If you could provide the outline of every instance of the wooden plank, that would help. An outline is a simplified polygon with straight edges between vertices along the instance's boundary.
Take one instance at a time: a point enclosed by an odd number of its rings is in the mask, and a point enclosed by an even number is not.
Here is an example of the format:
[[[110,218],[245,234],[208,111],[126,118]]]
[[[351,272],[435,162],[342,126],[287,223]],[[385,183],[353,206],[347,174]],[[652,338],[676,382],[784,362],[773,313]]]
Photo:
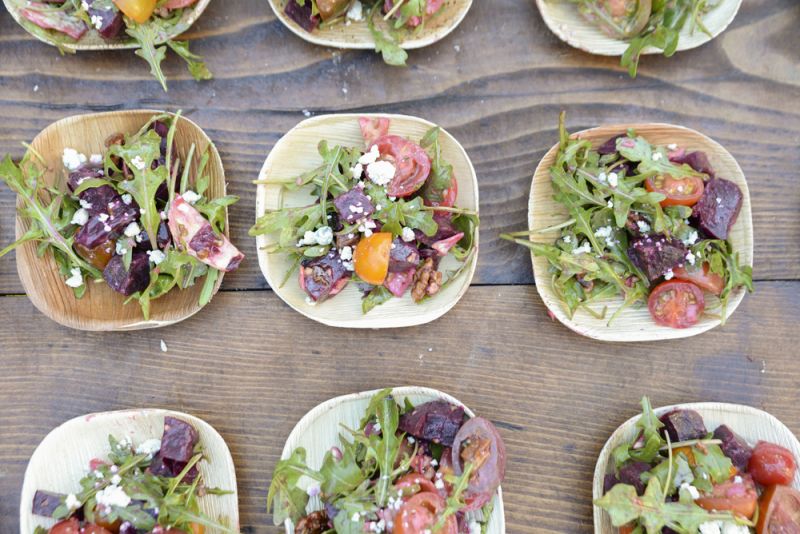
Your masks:
[[[413,52],[409,69],[387,68],[372,52],[334,52],[297,39],[275,19],[263,0],[231,0],[213,3],[192,31],[193,50],[207,57],[218,79],[201,85],[189,80],[179,59],[168,60],[165,70],[173,82],[167,95],[149,78],[145,64],[130,52],[88,53],[66,58],[29,36],[4,12],[0,13],[0,154],[22,155],[21,142],[30,140],[50,122],[75,113],[126,108],[181,108],[216,140],[225,164],[231,192],[243,198],[231,212],[234,240],[250,258],[235,275],[226,277],[224,288],[266,288],[255,259],[255,242],[245,234],[253,220],[255,188],[250,184],[277,138],[303,118],[302,109],[316,113],[375,110],[419,115],[446,126],[466,147],[479,173],[482,203],[482,249],[475,281],[481,284],[532,283],[527,251],[498,239],[499,232],[524,228],[530,179],[537,162],[554,141],[557,111],[567,109],[571,128],[578,129],[608,123],[656,121],[678,123],[702,132],[723,144],[742,165],[752,190],[756,241],[756,279],[765,280],[800,278],[800,226],[795,223],[800,184],[794,177],[800,161],[796,148],[800,134],[800,71],[794,67],[800,6],[791,0],[747,0],[729,30],[706,46],[669,58],[647,57],[636,80],[629,80],[612,58],[600,58],[569,48],[547,30],[532,2],[517,0],[478,2],[454,34],[435,46]],[[5,187],[0,188],[0,243],[12,239],[13,198]],[[11,257],[0,259],[0,293],[19,293],[21,289]]]
[[[0,523],[15,531],[23,470],[33,449],[52,427],[67,419],[88,412],[134,407],[160,407],[187,411],[208,421],[222,433],[232,450],[240,483],[242,524],[247,532],[272,532],[265,509],[266,488],[286,437],[299,418],[315,405],[333,396],[390,385],[422,385],[447,391],[497,423],[507,443],[509,462],[505,486],[508,532],[591,532],[591,476],[597,454],[614,428],[636,412],[639,396],[649,394],[656,405],[702,400],[744,403],[771,411],[795,432],[800,432],[797,350],[792,336],[800,307],[800,282],[761,282],[726,325],[698,337],[666,343],[606,344],[579,337],[548,318],[534,288],[514,286],[473,287],[453,311],[430,325],[402,330],[351,332],[320,326],[291,311],[270,292],[220,293],[206,310],[179,325],[136,333],[86,334],[59,327],[39,314],[24,297],[0,297],[0,344],[3,348],[3,371],[0,384]],[[169,348],[165,354],[158,349],[162,338]]]

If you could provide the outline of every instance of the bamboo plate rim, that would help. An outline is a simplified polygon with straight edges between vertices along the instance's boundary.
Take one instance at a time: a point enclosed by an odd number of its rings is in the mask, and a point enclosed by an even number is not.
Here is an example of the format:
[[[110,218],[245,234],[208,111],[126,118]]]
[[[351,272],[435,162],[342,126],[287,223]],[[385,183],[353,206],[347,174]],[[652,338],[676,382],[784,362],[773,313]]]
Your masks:
[[[3,0],[7,10],[18,25],[35,38],[44,43],[73,52],[84,51],[121,50],[139,48],[138,44],[129,39],[128,42],[105,41],[94,28],[89,28],[88,32],[80,39],[74,42],[56,43],[46,37],[51,32],[56,31],[43,29],[43,33],[32,32],[26,24],[33,24],[19,14],[19,7],[15,0]],[[190,6],[174,30],[168,35],[168,39],[174,39],[189,29],[203,13],[211,0],[198,0],[194,6]],[[89,42],[82,43],[88,36]]]
[[[221,477],[228,479],[230,487],[221,488],[232,492],[221,496],[211,495],[206,498],[221,499],[212,503],[202,498],[200,502],[213,505],[229,503],[227,507],[221,507],[220,511],[225,513],[233,528],[239,529],[238,490],[235,469],[232,456],[225,440],[213,426],[199,417],[179,411],[159,408],[137,408],[93,413],[78,416],[63,422],[48,432],[37,446],[27,463],[20,495],[20,534],[31,534],[37,517],[44,521],[50,519],[36,515],[30,510],[36,490],[56,491],[50,488],[35,487],[37,483],[34,479],[40,463],[45,465],[52,459],[47,457],[38,458],[46,453],[47,441],[61,439],[60,447],[65,446],[61,434],[72,432],[83,424],[104,423],[109,427],[121,423],[121,428],[134,426],[129,422],[139,419],[158,421],[158,427],[163,429],[163,417],[171,416],[189,423],[198,431],[204,451],[213,455],[214,464],[207,458],[198,466],[205,478],[212,474],[214,479]],[[93,450],[106,451],[107,441],[102,441]],[[77,442],[86,440],[82,439],[72,440],[73,449]],[[79,488],[79,479],[75,479],[74,486]],[[161,439],[161,432],[156,436],[149,436]]]
[[[26,294],[34,306],[47,317],[61,325],[78,330],[93,331],[130,331],[168,326],[187,319],[204,308],[197,302],[185,306],[178,300],[182,291],[195,291],[194,286],[185,290],[174,289],[156,301],[160,308],[164,302],[173,305],[157,312],[151,309],[150,320],[144,319],[136,302],[123,303],[127,297],[114,293],[112,289],[102,282],[97,283],[91,282],[90,290],[105,292],[118,296],[118,306],[133,306],[139,311],[137,319],[109,318],[97,315],[83,319],[70,314],[68,310],[57,309],[52,303],[57,296],[50,287],[42,288],[33,280],[31,273],[48,270],[57,273],[58,268],[51,252],[40,258],[35,253],[35,244],[28,242],[16,249],[16,263],[18,275]],[[42,130],[30,143],[31,148],[50,136],[61,138],[60,130],[67,125],[80,124],[88,120],[102,122],[105,118],[142,119],[135,130],[122,132],[127,134],[135,132],[153,116],[169,112],[156,110],[140,109],[74,115],[55,121]],[[207,145],[209,160],[207,167],[211,180],[209,192],[216,189],[221,193],[214,198],[226,195],[226,182],[221,158],[212,140],[195,122],[182,115],[180,121],[185,121],[189,129],[194,130]],[[15,215],[16,239],[20,238],[28,228],[28,224],[17,211]],[[90,292],[77,300],[70,290],[67,298],[72,299],[75,306],[90,306]],[[47,180],[55,181],[60,170],[47,168],[44,176]],[[220,272],[212,293],[212,298],[219,291],[225,272]],[[225,212],[225,235],[230,237],[230,226],[227,206]],[[158,318],[174,311],[179,311],[182,305],[184,311],[166,319]],[[22,201],[17,197],[15,206],[20,207]],[[41,261],[47,265],[41,266]]]
[[[741,263],[753,267],[753,230],[750,194],[745,176],[737,161],[723,146],[706,135],[686,127],[664,123],[628,123],[599,126],[571,133],[570,138],[581,137],[592,140],[595,147],[605,140],[630,128],[650,141],[655,134],[671,134],[675,142],[688,150],[702,150],[706,152],[718,176],[734,182],[740,187],[743,197],[741,210],[729,236],[730,241],[735,232],[742,230],[741,243],[732,242],[734,251],[740,254]],[[570,319],[563,308],[563,303],[552,289],[552,281],[548,275],[549,264],[546,259],[536,257],[531,250],[531,259],[536,288],[546,307],[566,327],[583,336],[603,341],[624,342],[651,341],[689,337],[702,333],[721,324],[720,318],[704,317],[693,327],[678,329],[658,326],[652,321],[638,329],[620,327],[628,314],[639,311],[630,307],[623,311],[612,326],[601,328],[593,323],[594,318],[579,309]],[[528,213],[528,228],[533,231],[538,225],[534,221],[555,213],[564,213],[564,207],[552,198],[552,185],[549,169],[555,159],[559,146],[557,142],[546,153],[537,165],[531,184]],[[744,298],[745,288],[741,287],[731,294],[727,308],[727,320],[731,317]],[[733,175],[721,176],[719,161],[732,170]],[[537,193],[542,194],[536,187],[546,187],[548,195],[536,202]],[[604,302],[619,304],[623,301],[617,296]],[[558,234],[552,233],[553,239]],[[535,241],[532,234],[530,240]]]
[[[535,0],[538,8],[546,25],[559,39],[573,47],[595,55],[612,56],[621,56],[627,47],[629,42],[620,39],[615,39],[604,34],[599,28],[587,21],[578,13],[576,5],[570,3],[566,0]],[[697,27],[692,34],[686,27],[680,32],[680,38],[677,51],[689,50],[700,46],[712,40],[721,34],[734,21],[743,0],[723,0],[723,4],[713,9],[719,9],[726,7],[726,11],[722,12],[723,17],[709,28],[712,35],[708,36]],[[664,53],[660,50],[653,47],[647,47],[641,53],[647,55]]]
[[[268,235],[260,235],[256,237],[259,265],[266,280],[276,295],[292,308],[306,317],[328,326],[344,328],[395,328],[422,325],[437,319],[446,313],[458,303],[469,288],[477,266],[479,245],[479,226],[475,230],[474,243],[475,251],[470,263],[451,285],[422,304],[411,303],[407,308],[398,309],[391,319],[377,317],[381,312],[375,313],[381,307],[391,305],[393,301],[403,302],[411,297],[407,294],[375,308],[367,314],[363,314],[359,304],[358,309],[346,309],[343,315],[327,307],[346,291],[352,291],[352,287],[347,287],[338,295],[322,303],[313,306],[290,297],[292,290],[290,284],[298,284],[292,277],[282,286],[280,277],[274,277],[271,270],[271,259],[283,255],[276,253],[268,253],[262,249],[268,244]],[[390,134],[395,131],[399,123],[430,128],[438,125],[421,118],[407,115],[378,113],[321,115],[303,120],[285,134],[272,148],[259,174],[259,180],[265,179],[282,160],[277,160],[279,152],[284,151],[284,145],[290,144],[294,136],[306,129],[327,127],[335,129],[339,126],[353,128],[361,141],[358,117],[387,118],[391,121]],[[440,127],[443,151],[454,150],[469,175],[455,173],[459,187],[459,200],[463,192],[474,197],[474,202],[456,202],[463,208],[479,211],[479,192],[477,178],[474,167],[464,147],[446,130]],[[258,184],[256,192],[256,220],[264,214],[270,201],[269,193],[283,201],[282,187],[274,184]],[[452,295],[446,292],[455,286],[459,290]],[[457,168],[456,162],[451,158],[447,160]],[[312,169],[315,164],[307,164],[306,170]],[[321,136],[316,142],[330,139]],[[444,297],[450,298],[445,303]]]
[[[366,21],[355,21],[345,27],[344,22],[325,30],[314,29],[311,33],[307,31],[285,14],[281,6],[284,0],[268,0],[269,4],[277,18],[294,34],[304,40],[316,45],[341,49],[370,50],[375,48],[375,42],[369,34]],[[445,38],[457,28],[466,16],[472,6],[473,0],[446,0],[441,10],[458,8],[456,15],[449,24],[436,29],[428,35],[403,40],[398,43],[401,48],[408,50],[416,49],[431,45]],[[336,34],[341,34],[337,39]],[[328,34],[332,34],[329,38]]]
[[[287,459],[297,447],[301,437],[307,432],[311,432],[318,418],[335,410],[345,411],[348,403],[361,402],[366,402],[382,389],[376,389],[338,396],[327,400],[319,404],[306,413],[298,422],[288,436],[281,454],[281,459]],[[436,389],[419,386],[400,386],[391,388],[393,397],[400,398],[419,396],[431,400],[443,400],[464,408],[466,414],[471,418],[475,417],[475,413],[466,405],[451,395]],[[504,505],[501,486],[499,486],[494,497],[495,503],[490,520],[497,523],[496,530],[487,530],[487,534],[501,534],[505,533]],[[294,526],[288,518],[284,523],[286,534],[294,534]],[[331,447],[338,441],[338,437],[334,436],[331,440]]]
[[[720,416],[724,414],[732,419],[742,416],[753,419],[760,419],[765,424],[757,426],[755,432],[751,432],[751,426],[744,429],[726,420],[718,423],[727,425],[751,445],[761,439],[775,442],[778,437],[779,444],[790,449],[796,458],[800,458],[800,442],[791,430],[777,418],[768,412],[747,405],[719,402],[694,402],[677,404],[654,408],[657,417],[674,409],[696,410],[703,418]],[[598,457],[593,476],[592,499],[596,500],[603,496],[605,474],[609,472],[612,451],[618,445],[633,438],[635,431],[635,423],[642,417],[640,413],[625,421],[616,429],[605,443]],[[607,514],[599,507],[593,504],[594,534],[616,534],[619,530],[612,526]],[[792,487],[800,490],[800,472],[796,472]],[[766,430],[770,430],[773,434],[768,436]]]

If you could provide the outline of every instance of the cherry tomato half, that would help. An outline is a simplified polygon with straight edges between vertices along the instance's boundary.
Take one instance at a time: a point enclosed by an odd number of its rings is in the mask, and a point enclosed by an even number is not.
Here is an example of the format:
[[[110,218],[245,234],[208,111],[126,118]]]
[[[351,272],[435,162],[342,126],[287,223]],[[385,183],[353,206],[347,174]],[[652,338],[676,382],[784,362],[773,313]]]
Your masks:
[[[719,296],[726,285],[724,279],[719,275],[710,271],[710,267],[708,262],[703,262],[702,267],[698,266],[679,267],[673,268],[674,278],[680,280],[688,281],[693,283],[703,289]]]
[[[394,534],[421,534],[426,531],[435,534],[457,534],[457,524],[455,516],[449,516],[442,528],[435,531],[431,531],[439,521],[439,515],[446,507],[445,501],[438,493],[426,492],[421,492],[410,498],[400,509],[394,520]]]
[[[706,510],[730,511],[737,515],[747,518],[753,517],[756,509],[758,498],[755,484],[750,476],[742,476],[713,487],[711,494],[702,496],[694,502]]]
[[[430,184],[430,180],[426,182],[421,194],[425,205],[432,206],[454,207],[458,192],[458,183],[454,175],[451,178],[450,185],[446,188],[442,190],[435,190]]]
[[[416,486],[419,488],[417,492],[426,492],[437,493],[437,490],[433,482],[418,473],[409,473],[398,480],[394,485],[396,490],[402,490]]]
[[[112,531],[98,524],[88,523],[81,529],[81,534],[112,534]],[[117,529],[113,531],[115,532],[118,530],[118,526]]]
[[[80,534],[80,526],[79,521],[75,518],[71,518],[60,521],[50,528],[49,534]]]
[[[358,243],[353,254],[355,271],[358,276],[367,283],[374,285],[379,285],[383,283],[388,273],[389,261],[393,237],[390,232],[377,232],[368,237],[362,238]]]
[[[687,328],[697,323],[704,310],[705,304],[702,290],[693,283],[676,280],[670,280],[660,283],[651,293],[648,300],[648,307],[651,315],[655,322],[660,325],[675,328]]]
[[[386,118],[359,117],[359,125],[364,139],[367,145],[369,146],[381,137],[387,135],[390,125],[390,119]]]
[[[421,188],[429,176],[431,167],[431,161],[426,151],[419,145],[399,136],[393,135],[385,135],[375,141],[381,155],[390,158],[396,167],[395,176],[387,186],[388,196],[401,197],[409,196]]]
[[[704,183],[702,179],[698,177],[688,177],[681,179],[675,179],[668,175],[647,178],[645,182],[645,187],[648,191],[660,193],[667,197],[659,203],[664,207],[681,205],[684,206],[692,206],[698,202],[703,195],[704,187]]]
[[[786,485],[790,484],[794,477],[796,469],[796,462],[791,452],[782,446],[768,442],[760,441],[756,444],[748,464],[748,471],[755,481],[764,486],[768,486],[777,484]]]
[[[116,6],[128,17],[140,24],[144,23],[150,19],[156,7],[157,0],[113,0]]]
[[[800,532],[800,492],[792,487],[784,486],[771,486],[762,494],[761,498],[758,521],[756,527],[757,534],[787,533],[795,533]]]

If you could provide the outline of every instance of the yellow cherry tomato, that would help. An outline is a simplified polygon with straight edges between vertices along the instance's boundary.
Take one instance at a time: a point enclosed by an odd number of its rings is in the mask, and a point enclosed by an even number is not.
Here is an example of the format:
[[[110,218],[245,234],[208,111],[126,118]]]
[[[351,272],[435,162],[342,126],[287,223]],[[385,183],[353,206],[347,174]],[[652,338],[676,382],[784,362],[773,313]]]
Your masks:
[[[354,265],[356,274],[363,280],[368,283],[374,285],[379,285],[383,283],[387,275],[392,242],[393,238],[392,234],[388,232],[377,232],[368,237],[362,238],[357,245],[354,252]]]
[[[157,0],[113,0],[116,6],[128,17],[140,24],[149,20],[155,9]]]

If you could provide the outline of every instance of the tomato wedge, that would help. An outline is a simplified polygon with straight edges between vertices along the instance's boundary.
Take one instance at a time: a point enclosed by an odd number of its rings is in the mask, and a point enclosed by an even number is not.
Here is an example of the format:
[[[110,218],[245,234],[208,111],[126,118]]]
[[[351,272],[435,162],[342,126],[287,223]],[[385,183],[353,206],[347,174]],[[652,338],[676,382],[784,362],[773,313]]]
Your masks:
[[[419,488],[417,493],[424,492],[437,493],[437,489],[432,481],[417,473],[409,473],[398,480],[394,485],[396,490],[403,490],[417,486]]]
[[[98,524],[89,523],[84,526],[81,530],[81,534],[112,534],[112,531]],[[119,528],[117,525],[117,530]]]
[[[681,179],[675,179],[668,175],[660,175],[653,177],[647,178],[645,182],[645,187],[648,191],[660,193],[667,197],[659,203],[664,207],[671,206],[692,206],[698,202],[703,195],[704,187],[704,181],[699,177],[692,176]]]
[[[393,237],[390,232],[377,232],[368,237],[362,238],[357,245],[353,254],[355,271],[358,276],[364,281],[373,285],[381,285],[385,280],[388,273],[389,262]]]
[[[506,459],[505,445],[497,429],[489,420],[479,417],[474,417],[463,424],[456,435],[453,445],[451,456],[454,472],[460,476],[467,464],[473,464],[473,471],[465,494],[466,510],[477,510],[490,501],[505,475]]]
[[[155,9],[157,0],[113,0],[114,4],[119,8],[122,13],[136,22],[141,24],[149,20]]]
[[[656,323],[660,325],[675,328],[687,328],[697,323],[704,310],[705,304],[702,290],[693,283],[676,280],[670,280],[660,283],[651,293],[648,300],[648,307],[651,315]]]
[[[755,484],[750,476],[741,476],[713,487],[711,494],[702,496],[694,502],[706,510],[730,511],[737,515],[747,518],[752,518],[756,510],[758,495]]]
[[[436,534],[457,534],[457,521],[454,515],[449,516],[441,529],[433,530],[440,519],[439,515],[446,507],[445,501],[440,495],[430,492],[421,492],[410,498],[400,509],[394,520],[394,534],[421,534],[425,532]]]
[[[392,161],[396,169],[394,177],[387,186],[387,192],[389,196],[404,197],[411,195],[422,187],[430,174],[431,160],[424,148],[417,144],[402,137],[394,135],[383,135],[372,144],[377,145],[379,151],[383,158]]]
[[[69,519],[61,520],[50,528],[49,534],[80,534],[80,526],[79,521],[75,518],[71,518]]]
[[[764,486],[777,484],[786,485],[790,484],[794,478],[796,469],[796,462],[791,451],[779,445],[759,440],[754,449],[748,464],[748,471],[756,482]]]
[[[448,188],[436,190],[431,183],[431,179],[427,181],[422,191],[421,195],[425,204],[429,206],[433,206],[454,207],[458,192],[458,183],[454,175],[452,175]]]
[[[771,534],[776,533],[795,534],[800,533],[800,492],[792,487],[776,485],[767,488],[761,497],[758,521],[756,527],[757,534]]]
[[[390,119],[386,118],[359,117],[359,124],[362,136],[368,146],[372,144],[381,137],[387,135],[390,125]]]
[[[720,295],[725,285],[724,279],[719,275],[710,271],[710,266],[708,262],[703,262],[702,266],[690,266],[673,268],[674,278],[680,280],[688,281],[713,294]]]

